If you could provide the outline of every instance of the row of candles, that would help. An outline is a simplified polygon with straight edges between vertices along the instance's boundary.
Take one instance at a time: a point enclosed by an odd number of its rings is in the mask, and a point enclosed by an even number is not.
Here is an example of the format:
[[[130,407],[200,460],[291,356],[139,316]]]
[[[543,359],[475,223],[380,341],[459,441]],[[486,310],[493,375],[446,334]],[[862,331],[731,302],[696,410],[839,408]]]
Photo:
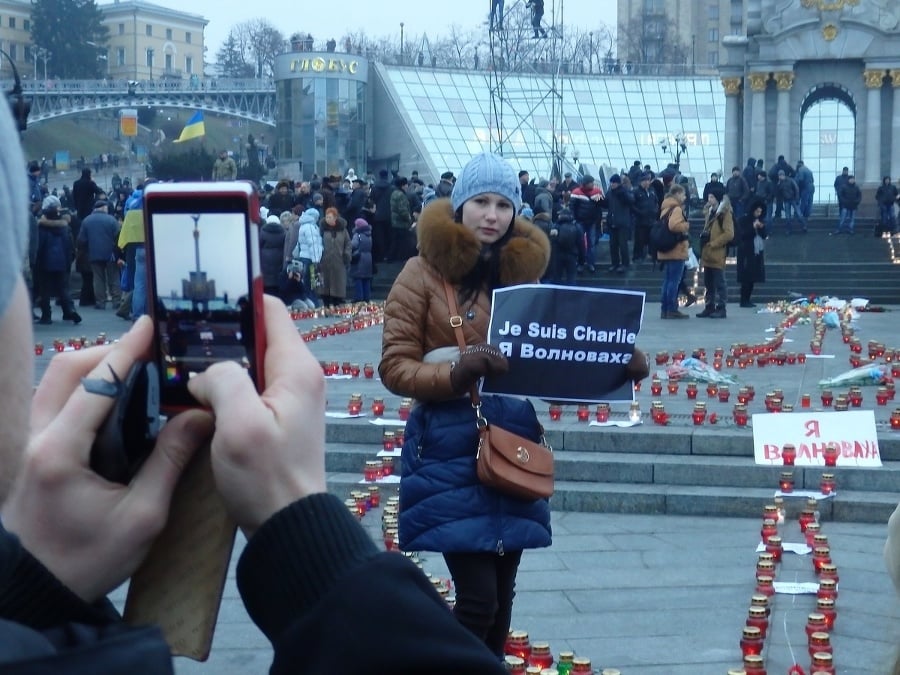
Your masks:
[[[813,571],[818,580],[815,611],[808,614],[805,630],[812,675],[836,675],[830,634],[835,625],[839,578],[836,565],[832,562],[828,536],[822,533],[818,517],[818,501],[810,497],[798,517],[799,528],[812,552]],[[743,669],[729,670],[729,675],[766,675],[763,652],[768,631],[772,600],[775,594],[774,582],[777,568],[783,557],[783,543],[777,525],[785,522],[784,499],[776,495],[775,503],[764,506],[761,538],[765,545],[765,551],[760,553],[756,565],[756,586],[739,643],[743,662]],[[795,665],[790,672],[795,672],[799,666]]]
[[[303,309],[287,308],[292,320],[300,320],[315,319],[331,317],[354,317],[368,315],[375,315],[383,311],[383,303],[367,302],[347,304],[330,307],[322,307],[311,309]]]
[[[313,318],[330,317],[339,317],[343,320],[329,324],[315,325],[305,331],[299,330],[304,342],[310,342],[337,335],[347,334],[352,331],[362,330],[383,323],[383,305],[368,303],[354,305],[346,305],[333,308],[320,308],[309,310],[303,310],[289,309],[290,315],[293,321]]]
[[[100,346],[108,344],[111,342],[105,333],[101,333],[92,341],[85,336],[75,337],[71,337],[67,339],[55,338],[52,344],[52,349],[53,353],[63,352],[68,348],[75,350],[80,350],[92,346]],[[40,356],[44,354],[45,348],[43,342],[36,342],[34,345],[34,352],[36,356]]]
[[[519,675],[566,675],[591,674],[595,672],[589,658],[577,656],[571,651],[561,651],[555,662],[548,642],[530,642],[529,635],[526,631],[510,630],[504,648],[504,660],[507,672]],[[620,675],[620,671],[613,668],[607,668],[597,672],[601,675]]]

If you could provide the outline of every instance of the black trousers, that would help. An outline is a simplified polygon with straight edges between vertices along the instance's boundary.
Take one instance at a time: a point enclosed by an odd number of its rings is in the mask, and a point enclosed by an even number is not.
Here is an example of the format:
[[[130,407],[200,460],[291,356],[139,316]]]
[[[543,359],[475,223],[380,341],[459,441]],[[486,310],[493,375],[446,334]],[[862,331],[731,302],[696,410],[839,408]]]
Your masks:
[[[707,307],[720,308],[724,308],[727,302],[727,288],[724,269],[704,267],[703,273],[706,292],[705,297],[705,303]]]
[[[755,283],[751,281],[749,282],[742,282],[740,286],[740,303],[749,303],[754,287]]]
[[[493,653],[501,658],[510,625],[516,576],[522,552],[514,551],[502,555],[486,552],[460,553],[444,553],[444,558],[453,580],[456,592],[456,602],[454,613],[459,622],[484,642]]]
[[[54,272],[42,271],[40,278],[41,295],[40,306],[44,318],[50,318],[51,314],[51,299],[55,297],[62,309],[64,318],[68,316],[74,312],[74,304],[69,295],[67,285],[67,280],[68,272]]]
[[[619,227],[610,230],[610,236],[609,245],[611,261],[611,265],[617,267],[622,266],[626,267],[630,265],[628,245],[630,232],[627,228]]]

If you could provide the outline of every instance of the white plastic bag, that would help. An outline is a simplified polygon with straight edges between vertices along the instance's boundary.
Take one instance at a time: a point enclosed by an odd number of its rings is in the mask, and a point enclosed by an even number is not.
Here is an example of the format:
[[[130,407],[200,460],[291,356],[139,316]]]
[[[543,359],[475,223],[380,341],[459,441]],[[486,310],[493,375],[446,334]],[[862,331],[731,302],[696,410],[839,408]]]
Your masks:
[[[688,259],[685,264],[686,269],[692,270],[698,268],[699,264],[696,256],[692,248],[689,247],[689,255]]]

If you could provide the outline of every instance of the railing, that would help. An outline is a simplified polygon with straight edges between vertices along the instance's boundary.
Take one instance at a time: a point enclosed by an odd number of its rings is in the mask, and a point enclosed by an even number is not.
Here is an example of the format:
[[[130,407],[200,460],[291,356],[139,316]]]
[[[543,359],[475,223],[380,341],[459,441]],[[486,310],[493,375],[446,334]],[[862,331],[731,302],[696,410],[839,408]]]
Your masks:
[[[38,94],[95,93],[105,93],[128,92],[131,87],[137,95],[156,92],[160,93],[209,91],[214,92],[220,91],[225,92],[243,91],[250,92],[274,92],[274,81],[270,79],[241,79],[221,78],[185,79],[160,79],[135,81],[125,79],[105,80],[22,80],[22,87],[25,93]],[[11,86],[11,81],[7,80],[4,84]]]

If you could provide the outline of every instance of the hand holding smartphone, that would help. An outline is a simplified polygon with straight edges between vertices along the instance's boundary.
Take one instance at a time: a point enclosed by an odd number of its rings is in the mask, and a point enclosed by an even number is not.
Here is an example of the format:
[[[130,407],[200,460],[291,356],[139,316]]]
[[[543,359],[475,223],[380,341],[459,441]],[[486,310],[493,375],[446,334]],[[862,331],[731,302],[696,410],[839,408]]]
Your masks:
[[[235,182],[151,184],[144,193],[144,215],[147,247],[148,307],[155,326],[154,357],[160,375],[160,401],[163,412],[174,412],[199,405],[186,388],[189,379],[219,361],[234,361],[246,368],[258,391],[264,388],[262,364],[265,347],[263,312],[263,284],[259,262],[258,204],[256,194],[249,182]]]

